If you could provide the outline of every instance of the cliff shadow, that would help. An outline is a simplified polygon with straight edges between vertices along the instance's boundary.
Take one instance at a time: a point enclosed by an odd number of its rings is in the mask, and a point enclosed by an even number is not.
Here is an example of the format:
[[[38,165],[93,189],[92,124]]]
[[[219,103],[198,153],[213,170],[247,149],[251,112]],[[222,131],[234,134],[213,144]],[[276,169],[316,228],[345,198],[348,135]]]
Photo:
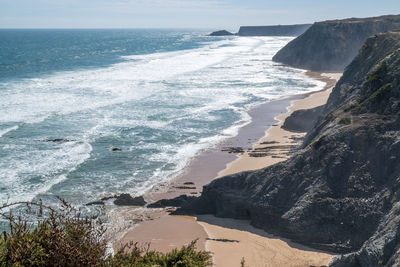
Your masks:
[[[250,220],[242,220],[236,219],[215,217],[214,215],[197,215],[197,221],[201,223],[206,223],[210,225],[234,230],[243,231],[263,237],[269,239],[280,240],[286,243],[289,247],[305,251],[316,252],[323,253],[331,255],[337,255],[334,253],[311,248],[294,242],[289,239],[270,234],[261,229],[255,227],[250,224]],[[222,239],[229,240],[233,238],[228,234],[225,236],[218,236],[218,239]]]

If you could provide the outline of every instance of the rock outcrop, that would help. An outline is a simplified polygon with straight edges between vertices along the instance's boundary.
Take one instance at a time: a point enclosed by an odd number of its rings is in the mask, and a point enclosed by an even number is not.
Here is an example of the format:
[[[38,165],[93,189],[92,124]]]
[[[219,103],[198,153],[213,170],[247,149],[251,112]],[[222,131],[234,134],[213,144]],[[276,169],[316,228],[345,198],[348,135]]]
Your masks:
[[[183,195],[181,195],[173,199],[162,199],[153,203],[150,204],[146,207],[151,208],[157,208],[176,207],[181,207],[190,204],[193,200],[194,202],[195,197],[191,196]]]
[[[324,108],[324,106],[319,106],[314,108],[305,110],[303,109],[294,111],[290,116],[286,118],[282,126],[282,128],[289,131],[300,132],[307,132],[311,131],[316,122]]]
[[[221,31],[216,31],[211,33],[211,34],[208,35],[210,36],[229,36],[234,35],[234,34],[228,31],[224,30],[219,30]]]
[[[315,71],[342,72],[345,68],[357,54],[365,40],[375,34],[392,30],[400,29],[400,15],[391,15],[372,18],[359,19],[357,18],[319,22],[314,23],[306,32],[288,44],[277,53],[273,58],[274,61],[286,64],[291,66]]]
[[[114,204],[118,206],[142,206],[146,205],[146,201],[144,200],[143,196],[136,197],[134,198],[129,194],[122,194],[118,196],[117,196],[115,200],[114,199]]]
[[[284,25],[262,26],[241,26],[237,35],[242,36],[298,36],[305,32],[311,25],[312,24],[300,24],[296,25]]]
[[[349,253],[337,259],[332,266],[391,266],[399,261],[400,249],[400,44],[400,32],[389,32],[369,38],[334,89],[322,114],[303,144],[303,148],[288,160],[270,167],[255,171],[244,172],[220,178],[205,186],[201,196],[190,204],[179,209],[176,213],[207,213],[222,217],[227,217],[250,220],[252,225],[312,247],[340,253]]]

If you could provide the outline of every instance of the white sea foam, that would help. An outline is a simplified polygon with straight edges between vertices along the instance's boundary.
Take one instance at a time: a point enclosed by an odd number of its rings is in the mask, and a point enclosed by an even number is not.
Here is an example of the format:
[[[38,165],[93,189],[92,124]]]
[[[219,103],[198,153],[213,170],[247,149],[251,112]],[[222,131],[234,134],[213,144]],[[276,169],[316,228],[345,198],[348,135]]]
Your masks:
[[[6,134],[12,131],[17,130],[19,126],[16,125],[16,126],[9,127],[3,130],[0,130],[0,137],[1,137]]]
[[[30,201],[39,194],[47,192],[53,185],[57,184],[66,179],[66,173],[73,171],[81,164],[90,157],[90,153],[92,149],[91,145],[87,143],[74,143],[70,144],[65,144],[62,149],[55,151],[27,151],[23,153],[27,156],[17,154],[11,157],[12,163],[11,169],[6,162],[0,162],[0,167],[2,170],[2,177],[1,186],[8,188],[7,192],[0,194],[1,201],[8,200],[9,202],[26,201]]]
[[[238,52],[248,51],[255,44],[250,39],[235,47],[213,48],[209,47],[187,51],[171,52],[129,57],[124,58],[136,60],[116,64],[110,67],[96,70],[68,72],[61,73],[42,78],[28,79],[6,84],[7,90],[0,90],[1,99],[7,99],[4,112],[0,116],[0,122],[16,121],[35,122],[41,122],[50,115],[62,115],[122,103],[129,100],[142,98],[159,89],[152,86],[150,82],[159,82],[173,76],[195,71],[220,62]]]
[[[81,176],[97,179],[98,184],[81,182],[69,185],[71,189],[88,195],[103,192],[102,183],[107,190],[130,191],[135,194],[140,194],[152,187],[157,182],[169,179],[180,172],[195,155],[229,137],[235,136],[240,128],[251,121],[247,112],[249,107],[270,99],[275,99],[285,95],[308,92],[321,89],[324,84],[307,77],[303,71],[275,65],[271,60],[273,55],[292,38],[280,37],[236,37],[225,40],[212,42],[201,48],[181,51],[129,56],[124,57],[125,61],[106,68],[62,72],[40,78],[19,80],[0,85],[0,123],[11,125],[17,123],[21,126],[13,126],[0,131],[0,137],[11,131],[21,135],[14,143],[1,146],[5,154],[0,160],[0,187],[6,188],[0,196],[0,200],[6,198],[5,191],[13,200],[21,198],[28,200],[40,193],[46,193],[54,185],[65,181],[70,173],[77,170],[82,163],[90,159],[94,162],[107,155],[114,142],[123,147],[123,152],[100,162],[109,164],[109,173],[97,172],[96,166]],[[128,175],[112,165],[123,163],[124,157],[136,161],[143,160],[144,167],[130,166],[128,160],[126,166]],[[36,140],[63,138],[73,140],[64,144],[40,143]],[[93,159],[91,154],[98,150],[98,154]],[[226,125],[218,130],[212,129],[220,125]],[[134,156],[125,155],[126,150]],[[135,153],[142,150],[145,155]],[[26,131],[33,137],[27,136]]]

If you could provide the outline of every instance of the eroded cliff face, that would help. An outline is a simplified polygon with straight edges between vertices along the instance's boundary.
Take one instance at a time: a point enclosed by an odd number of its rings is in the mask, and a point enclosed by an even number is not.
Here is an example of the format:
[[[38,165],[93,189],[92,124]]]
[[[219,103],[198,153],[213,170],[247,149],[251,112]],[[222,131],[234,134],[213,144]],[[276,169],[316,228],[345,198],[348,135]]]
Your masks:
[[[304,33],[311,25],[312,24],[299,24],[297,25],[283,25],[261,26],[241,26],[238,33],[236,34],[239,36],[298,36]]]
[[[314,70],[312,71],[342,72],[347,65],[352,61],[367,38],[375,34],[392,30],[400,29],[400,15],[392,15],[373,18],[337,20],[320,22],[315,23],[303,34],[291,42],[283,48],[274,56],[273,60],[281,63],[300,68]]]
[[[205,187],[201,196],[191,204],[177,211],[181,213],[211,213],[217,216],[247,219],[255,226],[313,247],[341,253],[358,251],[342,258],[335,262],[336,266],[388,266],[397,260],[400,253],[400,83],[400,32],[388,32],[370,38],[347,69],[330,96],[322,117],[309,134],[302,149],[289,160],[261,170],[241,173],[217,179]]]

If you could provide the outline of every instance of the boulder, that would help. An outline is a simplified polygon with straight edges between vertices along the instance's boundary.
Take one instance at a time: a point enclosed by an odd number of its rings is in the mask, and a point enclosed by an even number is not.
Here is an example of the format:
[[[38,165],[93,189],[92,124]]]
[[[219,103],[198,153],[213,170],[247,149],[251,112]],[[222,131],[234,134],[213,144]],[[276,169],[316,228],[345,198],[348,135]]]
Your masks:
[[[180,207],[184,206],[188,204],[196,198],[192,196],[182,195],[179,196],[173,199],[163,199],[156,202],[152,203],[148,205],[148,208],[156,208],[175,207]]]
[[[146,205],[146,201],[144,200],[143,196],[141,196],[133,198],[131,195],[127,194],[121,194],[114,200],[114,204],[118,206],[142,206]]]

